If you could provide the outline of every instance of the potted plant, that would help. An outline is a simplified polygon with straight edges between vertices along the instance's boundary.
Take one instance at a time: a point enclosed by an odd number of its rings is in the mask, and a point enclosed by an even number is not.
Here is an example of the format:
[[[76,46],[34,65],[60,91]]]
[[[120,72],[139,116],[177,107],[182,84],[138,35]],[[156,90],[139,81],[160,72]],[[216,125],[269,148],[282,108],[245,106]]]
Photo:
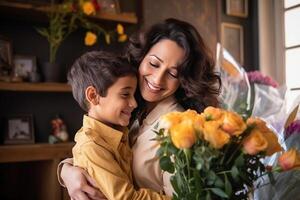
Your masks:
[[[56,61],[57,50],[58,50],[62,43],[69,35],[80,27],[84,28],[88,30],[85,37],[85,45],[90,46],[94,45],[96,43],[98,35],[104,35],[106,43],[109,44],[111,36],[114,32],[109,32],[104,29],[97,24],[90,21],[88,16],[96,14],[100,7],[96,0],[67,0],[60,4],[56,4],[51,1],[51,6],[49,12],[49,26],[45,28],[37,28],[38,33],[45,37],[49,44],[49,61],[43,65],[43,69],[46,82],[58,82],[60,78],[61,72],[60,67]],[[122,32],[118,31],[121,25],[118,25],[117,31],[120,39],[122,37],[126,39],[127,38],[123,31]],[[125,41],[119,39],[120,42]]]

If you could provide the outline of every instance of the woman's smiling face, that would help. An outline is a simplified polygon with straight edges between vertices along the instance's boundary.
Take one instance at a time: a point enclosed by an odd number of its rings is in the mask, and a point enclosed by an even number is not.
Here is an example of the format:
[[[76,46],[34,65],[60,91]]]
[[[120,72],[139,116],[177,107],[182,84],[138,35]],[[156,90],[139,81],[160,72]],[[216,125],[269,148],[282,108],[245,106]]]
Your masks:
[[[178,70],[184,59],[185,54],[184,49],[177,45],[177,43],[171,40],[167,39],[163,39],[154,45],[152,47],[146,55],[142,61],[139,67],[139,86],[141,94],[144,100],[155,104],[174,94],[180,85],[178,77]]]

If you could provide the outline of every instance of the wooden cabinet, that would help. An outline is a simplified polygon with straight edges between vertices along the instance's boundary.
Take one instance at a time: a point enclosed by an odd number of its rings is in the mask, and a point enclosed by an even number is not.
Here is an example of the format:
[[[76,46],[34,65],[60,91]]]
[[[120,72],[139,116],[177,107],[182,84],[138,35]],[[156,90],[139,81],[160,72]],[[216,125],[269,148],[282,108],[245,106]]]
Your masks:
[[[46,144],[40,143],[42,144],[24,145],[14,145],[0,146],[0,167],[1,175],[0,182],[1,188],[0,199],[28,199],[51,200],[58,200],[66,198],[66,192],[59,184],[57,180],[56,170],[59,163],[62,159],[71,156],[71,149],[75,143]]]

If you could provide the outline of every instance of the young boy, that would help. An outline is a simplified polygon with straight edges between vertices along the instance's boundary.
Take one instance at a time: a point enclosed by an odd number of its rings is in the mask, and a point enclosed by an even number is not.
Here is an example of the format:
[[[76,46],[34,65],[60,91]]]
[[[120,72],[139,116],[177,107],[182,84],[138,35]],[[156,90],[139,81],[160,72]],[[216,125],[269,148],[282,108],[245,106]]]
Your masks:
[[[137,104],[134,98],[137,82],[137,73],[136,69],[129,65],[126,59],[101,51],[93,51],[85,54],[75,61],[68,75],[68,80],[71,85],[74,98],[87,113],[83,119],[83,126],[75,135],[76,144],[73,149],[74,165],[85,169],[96,181],[98,187],[108,200],[113,200],[126,199],[130,200],[141,199],[145,200],[156,199],[169,199],[168,197],[160,195],[147,189],[134,190],[131,168],[132,153],[128,143],[128,131],[126,127],[129,123],[131,113]]]

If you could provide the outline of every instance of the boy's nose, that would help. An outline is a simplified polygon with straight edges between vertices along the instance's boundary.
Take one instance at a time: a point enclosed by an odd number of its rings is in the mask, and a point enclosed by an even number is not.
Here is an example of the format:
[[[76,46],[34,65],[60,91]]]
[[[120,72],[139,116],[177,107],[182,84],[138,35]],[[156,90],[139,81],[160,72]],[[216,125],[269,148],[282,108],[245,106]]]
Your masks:
[[[134,97],[132,98],[131,99],[129,103],[129,106],[134,109],[135,108],[137,107],[137,103]]]

